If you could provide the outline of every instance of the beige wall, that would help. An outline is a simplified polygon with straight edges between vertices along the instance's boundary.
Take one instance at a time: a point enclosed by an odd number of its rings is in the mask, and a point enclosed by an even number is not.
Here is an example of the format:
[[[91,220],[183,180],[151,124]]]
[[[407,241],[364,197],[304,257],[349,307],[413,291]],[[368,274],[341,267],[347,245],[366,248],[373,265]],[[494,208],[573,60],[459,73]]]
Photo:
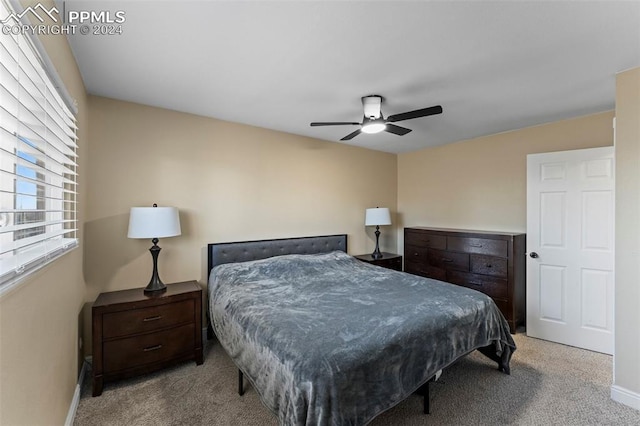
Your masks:
[[[72,400],[77,380],[79,356],[78,343],[80,315],[84,300],[85,289],[82,274],[82,229],[79,234],[81,246],[41,270],[17,287],[0,296],[0,425],[13,425],[63,424]],[[78,102],[80,192],[79,197],[79,224],[81,228],[86,207],[88,156],[88,138],[86,96],[84,87],[74,59],[64,36],[49,36],[41,38],[58,72],[70,93]]]
[[[617,75],[616,84],[616,258],[615,331],[614,384],[611,395],[617,400],[640,409],[640,265],[638,261],[640,254],[640,67]]]
[[[131,206],[169,205],[179,207],[183,234],[179,237],[163,239],[159,244],[163,249],[159,258],[160,275],[164,282],[197,279],[203,286],[206,282],[204,249],[207,243],[256,239],[347,233],[350,254],[374,251],[373,231],[364,229],[364,215],[366,207],[387,206],[395,213],[397,180],[396,155],[323,141],[182,113],[99,97],[90,96],[91,167],[88,171],[91,184],[88,219],[86,223],[85,274],[88,288],[87,301],[93,301],[99,292],[144,286],[148,283],[151,273],[150,240],[127,240],[128,213]],[[384,250],[396,251],[396,233],[390,228],[382,230],[381,245]]]
[[[459,142],[398,155],[398,210],[400,214],[399,226],[429,226],[501,231],[526,232],[526,154],[606,146],[613,145],[612,112],[602,113]],[[399,232],[399,246],[402,250],[402,232]]]

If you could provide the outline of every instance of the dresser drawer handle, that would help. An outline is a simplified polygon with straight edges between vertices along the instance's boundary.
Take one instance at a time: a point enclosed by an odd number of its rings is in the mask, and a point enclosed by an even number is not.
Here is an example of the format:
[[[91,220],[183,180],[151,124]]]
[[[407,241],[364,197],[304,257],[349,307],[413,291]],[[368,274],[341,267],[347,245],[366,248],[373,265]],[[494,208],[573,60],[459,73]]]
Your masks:
[[[157,350],[162,348],[162,346],[160,343],[159,345],[148,347],[143,349],[144,352],[148,352]]]
[[[158,320],[162,318],[162,316],[160,315],[157,316],[144,318],[143,321],[144,322],[146,322]]]
[[[474,281],[469,281],[469,285],[470,284],[477,286],[483,286],[483,283],[482,282]]]
[[[469,245],[472,247],[481,248],[482,246],[482,244],[472,243]]]
[[[419,256],[419,253],[415,252],[412,254],[415,256]]]
[[[444,262],[448,263],[453,262],[453,259],[446,258],[442,258],[442,262]]]
[[[488,268],[492,268],[492,264],[488,263],[484,265]]]

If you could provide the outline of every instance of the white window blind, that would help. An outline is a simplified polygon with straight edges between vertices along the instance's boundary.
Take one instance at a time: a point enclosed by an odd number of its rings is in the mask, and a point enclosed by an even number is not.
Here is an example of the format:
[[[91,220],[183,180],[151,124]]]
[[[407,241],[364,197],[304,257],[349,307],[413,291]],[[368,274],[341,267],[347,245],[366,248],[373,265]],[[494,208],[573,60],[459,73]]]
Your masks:
[[[45,68],[44,61],[28,37],[22,34],[2,34],[0,36],[0,286],[18,279],[69,250],[77,245],[77,129],[74,115],[66,105]],[[9,6],[0,0],[0,20],[11,13]]]

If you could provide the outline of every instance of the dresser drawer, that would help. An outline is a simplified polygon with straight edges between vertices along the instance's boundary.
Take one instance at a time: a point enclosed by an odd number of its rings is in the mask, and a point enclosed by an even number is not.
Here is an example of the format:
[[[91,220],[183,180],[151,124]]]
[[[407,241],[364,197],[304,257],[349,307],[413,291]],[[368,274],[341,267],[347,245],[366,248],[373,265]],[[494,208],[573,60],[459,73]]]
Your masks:
[[[444,236],[437,235],[419,232],[405,232],[405,244],[407,244],[415,246],[419,246],[427,248],[432,248],[444,250],[446,249],[446,237]]]
[[[405,261],[405,272],[429,278],[432,278],[437,280],[446,281],[446,270],[438,267],[431,266],[425,263],[417,263],[409,261]]]
[[[495,304],[499,309],[507,321],[512,321],[516,318],[514,318],[513,309],[511,309],[511,306],[508,300],[498,299],[493,299]],[[512,333],[515,333],[515,330],[512,330]]]
[[[104,370],[109,373],[146,364],[172,359],[181,354],[193,352],[195,340],[195,325],[191,323],[183,326],[153,333],[105,342],[104,347]]]
[[[429,250],[428,261],[429,265],[449,270],[456,270],[469,271],[469,254],[437,250]]]
[[[182,301],[140,309],[103,314],[103,338],[107,339],[152,331],[179,324],[194,321],[194,299],[191,299]]]
[[[450,250],[462,252],[483,254],[506,257],[508,256],[508,243],[504,240],[497,240],[481,238],[457,237],[448,236],[447,239],[447,249]]]
[[[471,272],[478,274],[489,275],[499,277],[507,278],[508,274],[508,261],[504,258],[474,254],[470,256]]]
[[[405,244],[405,262],[427,262],[427,255],[428,249],[425,247],[416,246],[411,244]]]
[[[432,266],[427,266],[426,269],[426,273],[425,275],[426,277],[441,281],[447,281],[447,271],[444,269]]]
[[[422,262],[415,262],[409,258],[405,258],[405,262],[404,269],[405,272],[410,273],[417,275],[426,276],[427,272],[427,264]]]
[[[488,276],[469,273],[458,271],[447,271],[447,277],[449,282],[476,290],[486,294],[494,298],[505,299],[508,297],[508,284],[507,280]]]

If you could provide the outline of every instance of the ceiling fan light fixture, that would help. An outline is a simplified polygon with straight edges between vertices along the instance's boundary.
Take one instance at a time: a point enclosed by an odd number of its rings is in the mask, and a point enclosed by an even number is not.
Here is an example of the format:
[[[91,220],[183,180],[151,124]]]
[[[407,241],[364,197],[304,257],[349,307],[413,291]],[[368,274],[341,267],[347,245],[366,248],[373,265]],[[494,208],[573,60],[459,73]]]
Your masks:
[[[443,109],[440,105],[409,111],[403,113],[390,115],[385,119],[381,111],[381,105],[383,98],[377,95],[363,96],[362,100],[364,111],[364,115],[361,123],[357,122],[311,122],[309,126],[336,126],[341,125],[358,126],[358,129],[352,132],[340,139],[342,141],[347,141],[352,139],[362,133],[373,134],[385,131],[399,136],[403,136],[411,132],[412,130],[392,123],[413,119],[430,116],[443,113]]]
[[[361,131],[368,134],[372,134],[379,133],[385,130],[386,128],[386,123],[381,119],[377,119],[375,120],[371,120],[367,122],[362,125]]]

